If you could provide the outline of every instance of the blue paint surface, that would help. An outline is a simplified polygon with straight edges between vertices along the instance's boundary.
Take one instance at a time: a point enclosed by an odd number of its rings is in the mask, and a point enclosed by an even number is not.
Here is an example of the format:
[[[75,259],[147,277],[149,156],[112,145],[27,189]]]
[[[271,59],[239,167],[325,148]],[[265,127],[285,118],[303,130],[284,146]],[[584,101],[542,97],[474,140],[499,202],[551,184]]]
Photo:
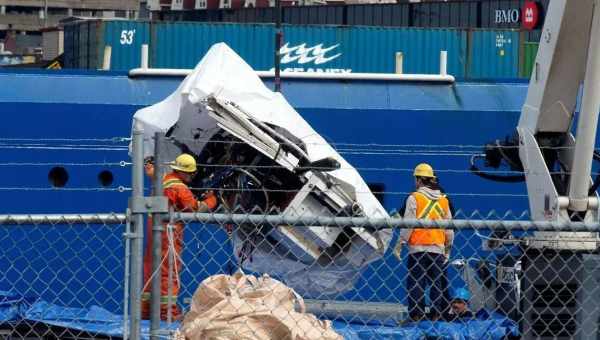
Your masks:
[[[518,72],[519,62],[520,34],[518,30],[476,30],[471,33],[472,37],[472,45],[470,49],[470,60],[472,61],[469,65],[468,76],[474,78],[515,78],[519,76]]]
[[[509,210],[519,214],[528,208],[525,184],[502,184],[484,180],[468,172],[470,155],[482,151],[478,146],[513,132],[526,92],[526,83],[476,83],[438,84],[288,80],[283,83],[284,93],[290,102],[317,131],[330,141],[355,145],[335,144],[343,156],[357,168],[367,183],[383,185],[386,210],[397,209],[414,185],[410,169],[424,160],[433,165],[455,206],[469,216],[476,210],[484,216],[495,210],[500,215]],[[48,173],[55,164],[129,161],[125,143],[109,141],[95,142],[69,141],[63,142],[33,141],[28,144],[50,144],[54,149],[19,146],[12,138],[98,138],[129,137],[132,114],[141,107],[160,101],[175,89],[181,79],[171,78],[155,79],[149,78],[131,79],[119,74],[78,73],[26,73],[2,72],[0,82],[12,85],[0,87],[0,105],[4,121],[0,128],[0,159],[4,162],[49,162],[48,166],[0,166],[0,186],[3,196],[0,213],[63,213],[124,212],[130,192],[115,191],[119,186],[130,187],[130,166],[89,166],[63,165],[70,175],[65,190],[27,191],[21,188],[50,188]],[[4,249],[0,262],[0,268],[8,268],[0,280],[0,290],[13,290],[21,294],[36,294],[51,302],[76,307],[96,304],[116,312],[121,310],[123,275],[123,226],[77,226],[0,227],[0,248]],[[182,298],[191,296],[200,281],[208,275],[228,271],[231,265],[224,232],[219,227],[190,224],[185,231],[186,247],[183,257],[188,267],[182,274],[183,288]],[[345,295],[345,299],[377,301],[403,301],[405,266],[388,254],[363,272],[356,289]],[[466,231],[457,234],[454,249],[462,249],[461,256],[481,255],[481,239]],[[98,173],[110,169],[115,181],[106,190],[84,191],[66,191],[81,188],[100,188]],[[367,143],[384,145],[376,148],[359,146]],[[89,150],[91,144],[95,148],[102,146],[104,150]]]

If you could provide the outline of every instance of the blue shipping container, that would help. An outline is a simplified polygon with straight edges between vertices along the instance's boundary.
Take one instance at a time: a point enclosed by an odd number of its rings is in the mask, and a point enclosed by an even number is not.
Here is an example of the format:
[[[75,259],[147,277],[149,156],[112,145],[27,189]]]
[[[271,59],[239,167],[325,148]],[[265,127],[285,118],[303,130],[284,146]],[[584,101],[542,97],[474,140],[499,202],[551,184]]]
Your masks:
[[[442,50],[448,51],[448,72],[459,77],[464,76],[467,46],[466,32],[460,30],[362,27],[300,26],[285,26],[284,27],[284,45],[281,50],[282,54],[281,65],[284,70],[326,72],[360,72],[393,73],[395,69],[395,52],[404,52],[404,73],[439,73],[439,55]],[[274,25],[254,24],[161,23],[152,24],[152,66],[160,68],[193,68],[199,60],[213,44],[222,41],[228,44],[254,68],[258,70],[268,70],[273,67]]]
[[[65,26],[64,40],[65,68],[94,69],[101,69],[103,61],[105,46],[111,46],[111,70],[128,70],[132,68],[139,67],[141,58],[141,45],[150,43],[150,22],[115,20],[109,21],[101,20],[77,21],[76,23]]]
[[[470,57],[469,68],[467,76],[471,78],[517,78],[519,75],[519,55],[520,39],[519,32],[514,30],[497,30],[489,31],[474,31],[470,32]]]
[[[238,24],[183,23],[182,23],[152,23],[151,66],[157,68],[193,68],[214,43],[225,42],[255,69],[262,70],[272,67],[274,59],[273,55],[274,43],[274,25],[248,24],[249,25]]]
[[[290,71],[394,73],[395,69],[395,54],[402,51],[404,58],[403,72],[408,73],[435,74],[439,72],[439,54],[444,50],[448,52],[448,73],[461,78],[516,78],[519,74],[519,32],[514,30],[472,31],[457,29],[386,28],[381,27],[297,25],[284,25],[284,44],[281,50],[282,57],[281,62],[282,69]],[[78,22],[65,27],[65,64],[67,68],[97,69],[101,67],[105,45],[112,46],[111,70],[128,70],[140,66],[142,44],[148,44],[150,66],[157,68],[193,68],[214,43],[225,42],[237,52],[256,70],[271,70],[274,64],[274,26],[270,24],[196,23],[189,22],[169,23],[164,22],[108,21],[95,20]]]
[[[112,49],[111,60],[111,69],[118,70],[127,70],[140,66],[141,58],[141,46],[144,44],[150,44],[150,23],[146,22],[126,21],[108,21],[104,23],[103,32],[103,40],[105,45],[109,45]],[[97,66],[99,69],[102,65],[102,57],[99,57]]]

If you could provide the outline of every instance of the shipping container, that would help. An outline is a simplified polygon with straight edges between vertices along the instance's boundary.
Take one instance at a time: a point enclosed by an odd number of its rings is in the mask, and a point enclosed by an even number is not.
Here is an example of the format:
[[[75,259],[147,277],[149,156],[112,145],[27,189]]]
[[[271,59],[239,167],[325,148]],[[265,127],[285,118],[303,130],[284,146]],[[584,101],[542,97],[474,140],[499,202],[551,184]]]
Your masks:
[[[440,51],[444,50],[448,51],[448,72],[459,77],[464,76],[466,55],[466,32],[461,30],[441,29],[432,30],[404,28],[347,27],[293,25],[285,25],[281,64],[282,69],[292,71],[337,72],[363,72],[394,73],[396,52],[404,52],[404,73],[438,73]],[[157,23],[152,26],[152,67],[193,68],[212,44],[222,41],[226,42],[254,68],[258,70],[270,70],[273,66],[274,34],[274,25],[249,24],[165,23]]]
[[[341,5],[332,5],[330,6],[310,6],[288,7],[284,8],[282,14],[282,21],[289,24],[300,25],[346,25],[346,7]],[[263,9],[255,9],[258,11]]]
[[[223,19],[224,13],[232,10],[218,10],[208,9],[206,10],[175,11],[162,11],[152,12],[152,19],[160,21],[183,21],[206,22],[222,22],[226,21]]]
[[[101,47],[97,38],[98,26],[102,22],[98,21],[81,21],[65,26],[64,31],[64,46],[65,50],[64,55],[65,63],[65,67],[70,68],[77,68],[86,69],[95,68],[95,62],[90,62],[89,58],[95,58],[98,53],[97,49]]]
[[[537,54],[539,43],[535,42],[523,42],[523,55],[520,70],[520,77],[525,78],[530,78],[533,68]]]
[[[475,0],[420,2],[411,2],[403,0],[395,4],[361,4],[283,7],[282,12],[282,22],[289,24],[350,25],[360,25],[394,27],[412,27],[469,28],[520,29],[523,25],[523,10],[526,0]],[[249,23],[271,23],[275,21],[274,8],[261,8],[225,9],[213,11],[200,10],[182,11],[165,11],[155,12],[155,17],[160,20],[171,21],[191,20],[199,21]],[[535,29],[539,29],[543,23],[549,0],[536,0],[538,19]]]
[[[281,51],[281,66],[283,70],[301,72],[356,72],[395,73],[395,56],[398,51],[403,53],[403,72],[408,73],[434,74],[439,72],[440,51],[448,51],[448,73],[460,78],[515,78],[526,73],[518,71],[526,66],[519,63],[520,32],[516,30],[480,30],[401,28],[362,26],[299,25],[283,25],[284,41]],[[274,24],[244,24],[222,23],[103,21],[96,20],[78,22],[65,27],[65,67],[70,68],[81,68],[96,69],[101,67],[105,45],[110,45],[112,49],[111,70],[128,70],[140,66],[141,44],[149,44],[149,61],[152,68],[193,68],[210,47],[217,42],[225,42],[241,55],[256,70],[271,70],[274,63]]]
[[[262,9],[252,8],[243,8],[245,9],[223,11],[222,21],[226,23],[273,23],[276,19],[275,15],[276,15],[274,8],[266,8]]]
[[[542,30],[540,29],[537,29],[529,31],[524,31],[525,37],[524,41],[529,42],[539,43],[540,42]]]
[[[159,68],[193,68],[213,44],[224,41],[252,66],[258,70],[267,69],[273,66],[274,30],[274,25],[248,24],[176,23],[154,23],[152,27],[151,66]]]
[[[356,27],[349,30],[350,34],[342,40],[342,50],[346,57],[339,60],[341,69],[345,67],[355,72],[372,72],[393,73],[395,69],[395,55],[398,51],[403,53],[403,69],[405,73],[436,74],[440,72],[440,51],[448,51],[448,73],[463,78],[466,65],[467,47],[467,35],[465,31],[448,29],[423,29],[405,28],[391,29],[368,27]]]
[[[471,1],[463,1],[461,2],[434,2],[414,4],[410,6],[410,15],[409,13],[410,26],[417,27],[451,27],[470,28],[477,27],[478,3]]]
[[[105,46],[111,46],[111,69],[118,70],[126,70],[140,66],[142,44],[150,44],[150,23],[139,21],[113,20],[88,20],[72,23],[64,27],[65,68],[99,69],[102,65]]]
[[[119,70],[132,68],[132,66],[139,66],[141,58],[141,45],[150,43],[150,24],[147,22],[123,21],[105,21],[101,38],[105,45],[109,45],[112,49],[111,64],[111,68]],[[97,66],[101,68],[103,49],[101,49],[102,52],[98,61]]]
[[[469,59],[467,77],[472,78],[517,78],[519,75],[519,47],[520,35],[518,30],[474,30],[469,33]]]
[[[358,25],[363,26],[382,26],[386,27],[395,26],[400,26],[409,27],[409,13],[410,9],[408,4],[382,4],[378,6],[362,5],[350,5],[346,6],[346,19],[344,23],[347,25],[354,26]]]

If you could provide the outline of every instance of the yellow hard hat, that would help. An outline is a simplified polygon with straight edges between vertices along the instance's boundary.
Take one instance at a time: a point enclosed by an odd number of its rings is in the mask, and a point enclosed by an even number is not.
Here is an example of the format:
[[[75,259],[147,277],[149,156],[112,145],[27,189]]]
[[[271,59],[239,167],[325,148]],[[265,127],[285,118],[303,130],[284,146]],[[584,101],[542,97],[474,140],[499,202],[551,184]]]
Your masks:
[[[197,167],[196,162],[193,156],[184,153],[184,154],[179,155],[175,160],[175,162],[170,165],[172,169],[188,173],[193,173],[197,171]]]
[[[429,164],[425,163],[421,163],[416,166],[414,170],[414,176],[417,177],[424,177],[435,178],[434,172],[432,167]]]

